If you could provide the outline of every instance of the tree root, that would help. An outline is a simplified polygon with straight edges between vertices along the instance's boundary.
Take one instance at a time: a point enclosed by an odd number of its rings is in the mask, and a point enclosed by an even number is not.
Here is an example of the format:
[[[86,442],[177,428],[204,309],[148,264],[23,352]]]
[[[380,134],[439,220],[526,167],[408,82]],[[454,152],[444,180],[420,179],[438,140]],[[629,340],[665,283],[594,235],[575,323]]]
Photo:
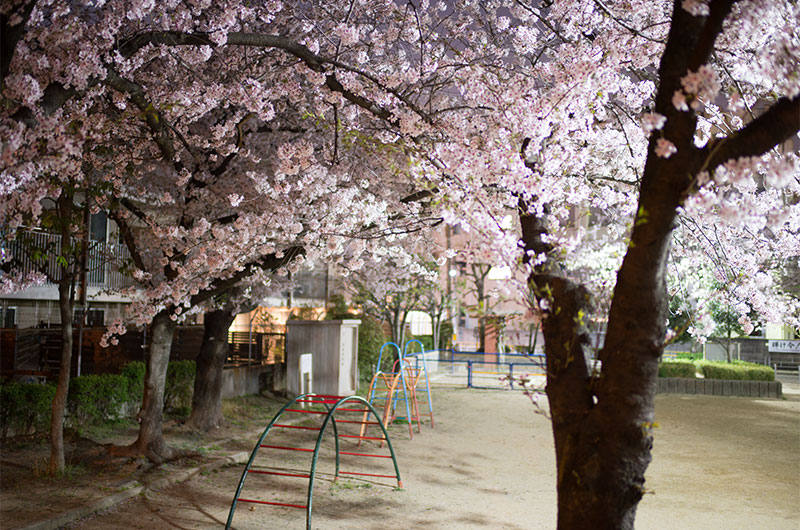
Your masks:
[[[143,444],[138,441],[126,446],[122,446],[113,444],[104,444],[103,446],[106,450],[108,455],[114,457],[127,457],[131,458],[144,457],[153,464],[158,465],[187,457],[195,457],[200,455],[195,451],[176,449],[162,442],[160,443]]]

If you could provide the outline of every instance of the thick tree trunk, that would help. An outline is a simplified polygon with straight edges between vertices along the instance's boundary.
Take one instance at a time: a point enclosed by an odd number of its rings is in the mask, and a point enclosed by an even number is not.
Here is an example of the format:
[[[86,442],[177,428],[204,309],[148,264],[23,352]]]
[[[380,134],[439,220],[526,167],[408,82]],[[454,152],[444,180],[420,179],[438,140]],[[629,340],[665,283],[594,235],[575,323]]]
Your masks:
[[[186,424],[192,428],[204,432],[209,431],[220,426],[224,420],[221,407],[222,397],[222,376],[228,345],[228,330],[235,317],[232,311],[222,309],[205,313],[204,322],[204,335],[199,354],[196,360],[197,367],[192,404],[192,413]]]
[[[53,400],[50,427],[50,458],[48,466],[48,474],[53,475],[62,473],[65,466],[63,431],[63,427],[66,404],[70,380],[71,362],[73,342],[73,328],[72,324],[73,312],[72,283],[70,279],[64,278],[58,284],[60,317],[61,321],[61,353],[59,375],[55,396]]]
[[[629,249],[619,273],[610,313],[605,346],[601,351],[602,375],[593,375],[588,363],[592,346],[587,325],[590,312],[590,297],[585,289],[547,269],[538,270],[531,275],[532,286],[547,308],[543,318],[543,328],[547,358],[547,393],[550,405],[556,449],[559,528],[633,528],[636,507],[644,492],[644,473],[651,459],[653,415],[658,358],[663,348],[667,303],[664,275],[672,225],[681,193],[655,186],[642,192],[640,211],[652,212],[647,221],[636,224]],[[541,219],[523,214],[521,218],[525,247],[537,253],[548,250],[539,237],[547,231]]]
[[[168,308],[155,315],[151,327],[151,343],[147,360],[145,376],[142,407],[137,416],[140,426],[138,438],[129,448],[134,451],[145,455],[151,462],[158,464],[177,457],[180,453],[168,446],[164,440],[162,426],[164,398],[167,368],[176,324],[170,317],[170,309]]]
[[[654,110],[667,118],[662,132],[651,136],[630,243],[618,275],[609,314],[605,343],[599,354],[603,372],[591,375],[583,357],[590,347],[586,325],[588,294],[559,275],[552,263],[546,263],[531,273],[531,284],[538,299],[549,303],[542,317],[548,368],[547,389],[553,421],[558,471],[558,528],[632,529],[637,506],[644,492],[644,473],[651,459],[652,435],[657,369],[665,338],[668,302],[664,275],[677,208],[694,186],[695,176],[702,170],[710,171],[732,157],[759,155],[797,130],[797,122],[783,119],[790,116],[795,102],[788,103],[773,115],[768,112],[721,144],[699,149],[693,143],[698,117],[691,111],[678,111],[672,103],[673,96],[681,87],[681,78],[706,62],[733,2],[712,2],[708,18],[692,16],[675,0],[669,37],[659,68],[659,87]],[[541,237],[547,231],[543,220],[527,214],[527,207],[520,203],[524,248],[536,255],[552,250]],[[666,137],[678,150],[666,159],[655,154],[656,140]]]
[[[642,187],[639,212],[647,212],[646,220],[638,219],[632,234],[632,240],[619,273],[611,307],[605,345],[598,356],[602,364],[602,375],[593,376],[588,363],[592,346],[587,325],[590,312],[590,297],[585,289],[547,269],[534,272],[530,278],[538,298],[546,302],[543,326],[547,359],[547,393],[551,411],[556,450],[559,528],[632,528],[638,503],[644,492],[644,473],[651,459],[652,433],[658,360],[663,348],[667,315],[665,269],[675,211],[680,201],[681,189],[670,185],[670,178],[662,178]],[[540,237],[546,230],[542,220],[522,215],[523,239],[527,247],[538,254],[544,249]]]

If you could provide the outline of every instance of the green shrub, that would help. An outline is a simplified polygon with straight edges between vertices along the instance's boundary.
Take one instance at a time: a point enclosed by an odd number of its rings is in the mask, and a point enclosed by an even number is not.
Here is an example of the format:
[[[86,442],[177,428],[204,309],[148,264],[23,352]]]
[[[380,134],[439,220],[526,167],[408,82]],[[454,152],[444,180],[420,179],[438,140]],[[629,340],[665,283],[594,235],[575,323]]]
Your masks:
[[[129,398],[127,379],[122,375],[114,374],[91,374],[72,378],[70,382],[67,403],[67,414],[71,425],[78,430],[110,420],[115,420],[122,416],[123,407]]]
[[[178,410],[189,410],[191,406],[196,370],[196,365],[194,361],[173,361],[168,364],[164,397],[164,405],[165,409]]]
[[[438,345],[438,349],[443,350],[450,349],[453,347],[452,342],[452,337],[454,332],[452,323],[448,319],[441,323],[440,332],[440,344]]]
[[[694,363],[690,361],[679,360],[677,361],[665,361],[659,364],[658,375],[660,377],[696,378],[697,369]]]
[[[731,363],[710,361],[699,361],[697,365],[704,377],[708,379],[741,380],[773,381],[775,376],[773,369],[767,366],[740,361],[735,361]]]
[[[50,420],[52,403],[56,389],[55,385],[48,384],[10,382],[0,386],[0,433],[4,439],[11,434],[21,435],[36,432],[47,431]]]
[[[433,349],[433,335],[422,335],[420,336],[413,336],[409,338],[409,340],[414,339],[419,340],[423,345],[425,351],[429,351]],[[419,344],[414,343],[409,346],[409,352],[416,353],[420,351]]]
[[[378,360],[378,355],[382,346],[387,341],[380,324],[376,319],[366,315],[361,315],[357,317],[362,321],[359,327],[358,354],[358,360],[359,378],[362,383],[369,384],[374,374],[376,365]],[[394,351],[392,351],[392,361],[394,358]]]
[[[697,352],[693,353],[689,352],[676,352],[676,360],[688,360],[692,361],[701,360],[703,356],[703,352]]]
[[[168,365],[164,397],[164,409],[183,410],[190,408],[192,399],[196,369],[195,361],[171,361]],[[133,404],[142,403],[146,366],[144,362],[135,361],[126,364],[123,368],[121,374],[125,377],[128,396],[127,401]]]
[[[128,395],[128,402],[133,403],[137,403],[141,402],[144,388],[144,379],[146,368],[145,362],[140,361],[129,362],[122,367],[121,374],[126,380],[126,388]]]

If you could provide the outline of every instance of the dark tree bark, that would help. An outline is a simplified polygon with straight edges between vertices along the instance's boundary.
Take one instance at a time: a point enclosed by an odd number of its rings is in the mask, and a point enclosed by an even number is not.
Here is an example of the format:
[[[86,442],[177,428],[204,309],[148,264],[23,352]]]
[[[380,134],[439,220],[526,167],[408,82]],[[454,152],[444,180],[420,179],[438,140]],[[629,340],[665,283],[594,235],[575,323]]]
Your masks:
[[[64,277],[58,282],[59,304],[59,309],[61,321],[61,345],[60,366],[56,392],[53,400],[50,427],[50,458],[48,466],[48,474],[53,475],[63,472],[65,465],[63,431],[64,416],[70,380],[70,376],[73,341],[73,328],[72,324],[74,303],[73,288],[71,277]]]
[[[159,464],[185,454],[169,446],[164,439],[162,426],[164,398],[167,368],[171,350],[172,341],[177,323],[171,318],[175,307],[169,306],[155,315],[151,327],[151,342],[147,357],[144,389],[142,406],[137,416],[140,426],[138,439],[128,447],[109,447],[109,452],[116,455],[134,456],[144,454],[152,463]],[[304,252],[303,247],[288,247],[279,258],[274,254],[262,256],[229,278],[215,282],[206,290],[191,297],[191,305],[200,303],[227,292],[239,282],[250,275],[257,269],[275,270],[289,263]],[[132,239],[127,242],[132,255],[138,256],[138,250]]]
[[[119,451],[118,454],[144,454],[152,463],[159,464],[177,457],[182,454],[168,445],[163,436],[163,407],[167,368],[169,360],[174,333],[177,326],[176,321],[171,319],[172,308],[168,307],[155,315],[151,327],[151,342],[146,367],[142,406],[137,416],[140,426],[139,434],[137,440],[129,447],[127,452]]]
[[[18,42],[23,36],[26,26],[37,0],[29,0],[18,4],[6,13],[0,15],[0,85],[1,87],[8,73],[15,49]],[[12,26],[11,21],[17,22]],[[14,20],[16,16],[18,19]]]
[[[58,286],[61,327],[61,349],[59,373],[55,396],[52,403],[50,429],[50,459],[48,465],[48,473],[53,476],[63,472],[65,466],[63,426],[71,373],[71,364],[73,340],[74,291],[76,274],[74,269],[75,255],[72,246],[71,220],[74,212],[73,195],[65,190],[57,202],[60,229],[59,268],[60,277],[55,280]]]
[[[199,354],[195,361],[197,365],[191,415],[187,422],[188,426],[196,430],[206,432],[220,426],[224,420],[221,407],[222,397],[222,375],[228,348],[228,331],[236,315],[232,310],[226,308],[213,311],[206,312],[204,318],[204,334]]]
[[[788,139],[800,129],[800,98],[782,99],[741,130],[699,150],[692,144],[697,121],[695,113],[677,111],[670,101],[684,75],[707,62],[717,35],[734,2],[711,1],[709,17],[692,17],[675,0],[668,40],[659,69],[659,87],[654,110],[668,118],[662,134],[679,149],[671,158],[659,158],[654,152],[656,135],[652,136],[640,191],[637,214],[629,246],[618,276],[608,317],[608,327],[604,346],[599,353],[603,372],[594,375],[587,362],[591,343],[586,325],[591,303],[587,291],[570,280],[549,261],[535,269],[528,280],[537,298],[546,304],[543,322],[547,360],[547,393],[550,405],[556,449],[559,528],[633,529],[637,506],[644,492],[644,473],[650,461],[653,442],[654,403],[658,365],[665,338],[668,304],[665,280],[665,269],[677,208],[692,191],[697,174],[704,169],[712,174],[717,166],[733,158],[758,155]],[[519,203],[524,247],[538,254],[552,250],[540,237],[547,232],[545,220],[529,214],[525,203]]]

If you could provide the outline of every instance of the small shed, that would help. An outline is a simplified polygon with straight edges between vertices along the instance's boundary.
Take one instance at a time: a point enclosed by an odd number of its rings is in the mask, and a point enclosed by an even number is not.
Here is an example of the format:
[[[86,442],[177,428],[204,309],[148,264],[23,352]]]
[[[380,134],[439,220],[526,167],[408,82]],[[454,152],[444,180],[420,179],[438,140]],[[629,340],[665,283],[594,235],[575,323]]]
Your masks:
[[[287,324],[286,351],[287,391],[290,396],[300,395],[300,356],[305,353],[313,353],[313,379],[312,386],[314,393],[334,395],[354,395],[358,384],[358,327],[361,320],[327,320],[323,321],[289,320]]]

